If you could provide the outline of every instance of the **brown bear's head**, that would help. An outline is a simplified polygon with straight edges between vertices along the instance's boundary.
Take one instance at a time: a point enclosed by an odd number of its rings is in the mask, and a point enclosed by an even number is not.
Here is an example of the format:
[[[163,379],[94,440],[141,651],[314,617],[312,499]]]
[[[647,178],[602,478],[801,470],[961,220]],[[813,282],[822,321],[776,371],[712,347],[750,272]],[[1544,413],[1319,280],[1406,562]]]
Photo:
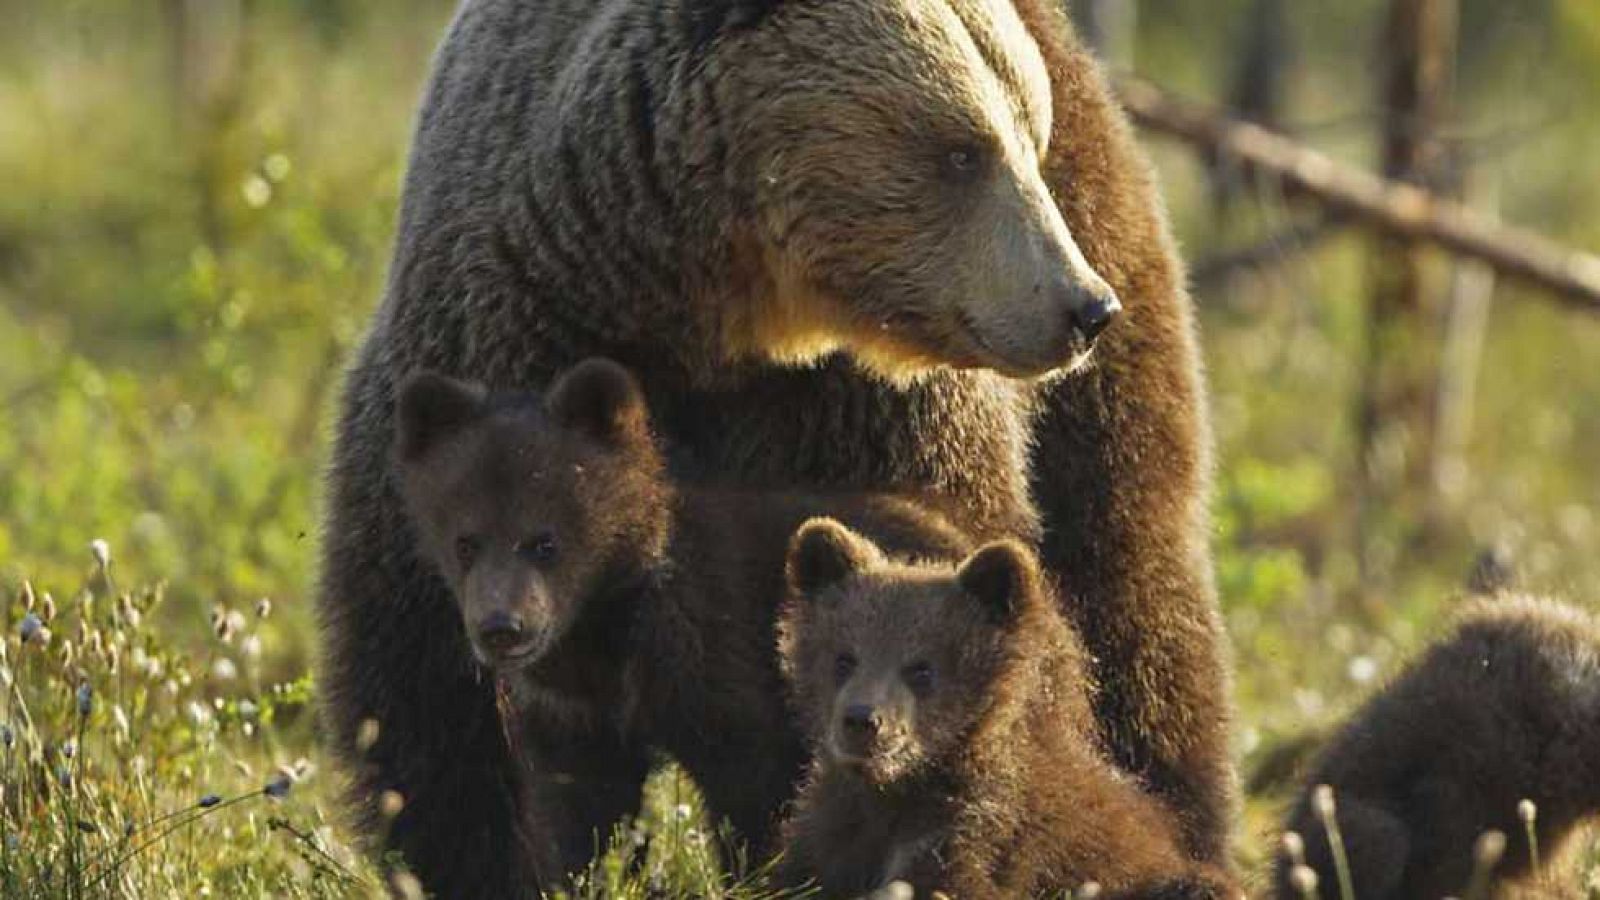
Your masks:
[[[454,591],[467,637],[479,662],[505,672],[534,664],[563,637],[589,605],[627,588],[654,567],[664,549],[670,512],[663,463],[650,431],[645,401],[631,374],[613,362],[595,359],[581,363],[559,379],[543,398],[529,394],[491,394],[482,387],[428,372],[412,376],[398,393],[395,457],[405,499],[425,552]]]
[[[707,56],[710,74],[724,73],[728,98],[717,111],[740,196],[748,196],[752,254],[770,281],[770,292],[729,328],[735,351],[794,363],[842,348],[882,374],[902,379],[939,366],[988,369],[1027,378],[1079,364],[1121,305],[1080,251],[1041,172],[1052,131],[1052,84],[1038,47],[1009,0],[704,0],[708,6],[762,7],[762,16],[721,34]]]
[[[1000,685],[1021,642],[1017,635],[1047,602],[1034,558],[1021,546],[1008,540],[983,546],[956,566],[891,563],[871,542],[831,519],[814,519],[802,525],[791,542],[787,564],[790,595],[780,625],[780,654],[798,713],[823,765],[852,772],[878,785],[886,785],[946,766],[967,744],[1004,692]]]

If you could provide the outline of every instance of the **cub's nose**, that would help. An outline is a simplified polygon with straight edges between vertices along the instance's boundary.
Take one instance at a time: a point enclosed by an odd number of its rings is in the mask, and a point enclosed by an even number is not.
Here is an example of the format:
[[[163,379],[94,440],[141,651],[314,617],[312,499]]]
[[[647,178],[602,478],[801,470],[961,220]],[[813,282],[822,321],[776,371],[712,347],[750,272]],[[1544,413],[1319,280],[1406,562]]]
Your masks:
[[[477,625],[477,639],[482,646],[493,652],[503,652],[516,646],[524,638],[525,626],[521,617],[513,613],[501,611],[496,611],[487,615]]]
[[[872,737],[878,732],[880,720],[872,706],[865,705],[852,705],[843,712],[843,724],[847,732],[855,737]]]
[[[1070,319],[1072,327],[1080,334],[1086,342],[1093,343],[1121,314],[1123,307],[1115,294],[1107,292],[1091,298],[1086,302],[1073,308]]]

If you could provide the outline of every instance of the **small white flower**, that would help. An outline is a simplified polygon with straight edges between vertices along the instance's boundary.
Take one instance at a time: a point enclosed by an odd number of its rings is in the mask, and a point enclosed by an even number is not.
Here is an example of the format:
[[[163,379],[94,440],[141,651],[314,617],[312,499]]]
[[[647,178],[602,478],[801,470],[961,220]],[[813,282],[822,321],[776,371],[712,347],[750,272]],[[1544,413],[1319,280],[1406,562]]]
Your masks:
[[[103,569],[109,566],[111,559],[111,555],[108,541],[98,538],[90,542],[89,548],[94,559],[99,566]]]
[[[1378,664],[1371,656],[1361,655],[1350,659],[1348,666],[1348,674],[1351,680],[1359,684],[1365,684],[1371,682],[1378,674]]]
[[[232,660],[225,657],[220,657],[212,664],[212,676],[218,680],[229,681],[237,677],[237,666]]]
[[[248,659],[254,660],[259,658],[261,654],[261,641],[258,635],[252,633],[242,641],[240,647],[241,654]]]
[[[212,715],[211,711],[203,704],[197,701],[190,701],[186,707],[187,714],[192,723],[196,726],[203,726],[211,721]]]
[[[268,179],[274,182],[281,182],[287,178],[292,169],[291,159],[283,153],[273,153],[264,160],[262,167]]]
[[[271,200],[273,191],[270,183],[260,175],[252,174],[245,181],[241,188],[241,192],[247,205],[256,210],[266,206]]]

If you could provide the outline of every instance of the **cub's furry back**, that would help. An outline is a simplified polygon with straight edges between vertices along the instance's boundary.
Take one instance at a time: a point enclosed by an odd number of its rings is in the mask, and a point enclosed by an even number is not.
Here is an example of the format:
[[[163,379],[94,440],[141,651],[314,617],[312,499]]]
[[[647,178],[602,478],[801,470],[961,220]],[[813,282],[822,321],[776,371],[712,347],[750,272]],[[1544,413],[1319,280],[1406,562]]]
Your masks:
[[[1474,843],[1483,832],[1497,829],[1507,837],[1505,854],[1495,873],[1494,896],[1527,896],[1536,875],[1519,808],[1532,801],[1541,859],[1549,861],[1584,818],[1600,812],[1600,622],[1584,611],[1550,600],[1514,594],[1471,601],[1452,630],[1354,714],[1320,756],[1285,827],[1303,836],[1308,862],[1328,889],[1337,884],[1328,837],[1313,808],[1312,794],[1318,784],[1333,787],[1337,821],[1349,859],[1356,895],[1363,900],[1412,900],[1462,894],[1472,876]],[[1277,880],[1280,898],[1294,897],[1286,860],[1280,864]]]

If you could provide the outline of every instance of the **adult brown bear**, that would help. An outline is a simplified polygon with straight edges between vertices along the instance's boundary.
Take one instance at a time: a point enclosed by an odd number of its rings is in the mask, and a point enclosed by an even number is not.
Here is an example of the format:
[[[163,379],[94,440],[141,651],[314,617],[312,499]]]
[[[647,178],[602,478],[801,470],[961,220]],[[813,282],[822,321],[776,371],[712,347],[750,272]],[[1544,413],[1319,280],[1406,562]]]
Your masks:
[[[1173,805],[1196,858],[1225,859],[1232,795],[1224,650],[1205,538],[1209,443],[1188,299],[1149,172],[1097,69],[1051,0],[467,0],[441,49],[419,121],[387,293],[348,379],[330,479],[320,610],[325,636],[322,678],[334,744],[353,769],[357,804],[375,833],[377,793],[396,789],[407,799],[385,839],[439,896],[509,896],[560,876],[533,860],[552,853],[562,869],[581,864],[613,821],[635,809],[649,761],[551,727],[530,764],[545,782],[535,809],[516,809],[507,782],[512,767],[487,681],[475,668],[444,585],[420,559],[388,465],[395,384],[421,367],[506,388],[543,388],[553,374],[592,354],[613,356],[639,372],[671,447],[675,475],[766,487],[859,488],[943,495],[978,539],[1006,535],[1035,539],[1097,664],[1097,714],[1114,757]],[[1084,367],[1088,347],[1117,313],[1124,310]],[[376,743],[356,739],[367,719],[380,723]]]

